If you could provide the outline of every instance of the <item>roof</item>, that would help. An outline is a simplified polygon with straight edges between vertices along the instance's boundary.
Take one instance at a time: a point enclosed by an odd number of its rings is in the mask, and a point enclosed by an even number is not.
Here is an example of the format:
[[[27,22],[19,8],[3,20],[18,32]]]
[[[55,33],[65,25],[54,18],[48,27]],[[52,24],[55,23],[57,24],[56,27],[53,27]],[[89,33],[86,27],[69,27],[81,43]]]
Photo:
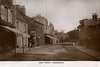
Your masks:
[[[22,12],[18,9],[19,8],[15,6],[17,5],[13,5],[16,7],[16,14],[21,16],[16,16],[16,18],[21,20],[25,22],[23,23],[27,23],[28,25],[29,20],[28,16],[27,16]],[[22,18],[21,19],[21,17],[22,17]]]
[[[48,25],[48,20],[46,18],[39,15],[32,18],[34,19],[34,20],[42,24],[47,25]]]
[[[88,26],[89,25],[95,25],[100,24],[100,18],[96,19],[98,20],[88,19],[84,19],[83,21],[84,25]]]

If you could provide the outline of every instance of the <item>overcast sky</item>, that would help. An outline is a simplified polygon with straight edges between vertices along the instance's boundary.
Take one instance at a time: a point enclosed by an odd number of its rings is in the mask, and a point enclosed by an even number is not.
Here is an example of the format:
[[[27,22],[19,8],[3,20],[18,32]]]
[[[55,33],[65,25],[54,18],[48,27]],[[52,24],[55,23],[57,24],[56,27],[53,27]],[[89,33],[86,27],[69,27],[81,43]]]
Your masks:
[[[17,5],[18,4],[25,5],[26,9],[27,15],[31,16],[35,16],[35,15],[39,14],[46,17],[48,20],[54,24],[55,28],[56,29],[60,31],[62,31],[62,30],[66,32],[70,31],[71,30],[76,28],[79,23],[79,20],[85,18],[91,18],[91,14],[96,12],[97,13],[99,14],[100,12],[100,0],[16,0]]]

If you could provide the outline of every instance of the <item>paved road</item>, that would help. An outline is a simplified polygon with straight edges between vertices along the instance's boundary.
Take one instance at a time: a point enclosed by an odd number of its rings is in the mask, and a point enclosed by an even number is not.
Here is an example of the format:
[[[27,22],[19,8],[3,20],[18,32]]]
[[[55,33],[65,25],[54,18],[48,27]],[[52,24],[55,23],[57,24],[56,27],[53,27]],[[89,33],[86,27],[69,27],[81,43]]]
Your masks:
[[[88,54],[83,52],[76,48],[72,46],[62,46],[56,45],[58,46],[53,46],[49,45],[51,46],[44,46],[33,48],[27,51],[26,52],[24,55],[20,53],[20,54],[17,55],[16,59],[13,60],[31,60],[35,61],[33,60],[38,61],[46,61],[44,60],[51,61],[49,60],[54,61],[73,61],[71,60],[75,61],[84,60],[82,61],[87,60],[96,60],[98,59],[90,55],[88,55]]]
[[[82,51],[81,51],[75,47],[71,46],[66,46],[66,51],[68,51],[68,53],[66,53],[66,56],[72,58],[72,59],[81,60],[99,60],[95,57],[90,55],[89,54]]]
[[[76,48],[72,46],[61,46],[57,45],[59,46],[45,46],[33,48],[29,50],[24,51],[27,53],[23,55],[25,56],[21,56],[23,57],[20,59],[16,59],[19,60],[40,60],[38,61],[43,60],[55,60],[53,61],[58,60],[64,60],[62,61],[66,60],[70,61],[73,60],[77,61],[78,60],[96,60],[98,59],[90,55],[88,55],[88,54],[83,52]]]

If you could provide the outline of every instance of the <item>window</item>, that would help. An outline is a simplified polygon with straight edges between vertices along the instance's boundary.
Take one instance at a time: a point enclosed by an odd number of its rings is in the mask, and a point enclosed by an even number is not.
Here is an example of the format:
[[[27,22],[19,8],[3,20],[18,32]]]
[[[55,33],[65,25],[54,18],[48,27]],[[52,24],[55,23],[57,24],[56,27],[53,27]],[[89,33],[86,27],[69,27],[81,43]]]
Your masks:
[[[25,22],[25,33],[27,33],[27,24]]]
[[[7,8],[3,5],[0,6],[1,8],[1,19],[5,21],[7,21]]]
[[[10,9],[8,9],[8,22],[12,23],[12,13]]]
[[[1,19],[7,22],[13,23],[12,22],[12,20],[13,16],[12,18],[12,13],[10,9],[9,9],[3,5],[0,6],[1,10],[0,13],[1,11]]]

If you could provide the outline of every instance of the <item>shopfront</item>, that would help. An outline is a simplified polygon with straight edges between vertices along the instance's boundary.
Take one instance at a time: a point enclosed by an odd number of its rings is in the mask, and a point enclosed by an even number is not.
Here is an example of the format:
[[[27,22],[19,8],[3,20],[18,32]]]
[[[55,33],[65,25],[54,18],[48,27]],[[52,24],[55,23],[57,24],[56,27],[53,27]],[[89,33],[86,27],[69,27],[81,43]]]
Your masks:
[[[56,44],[57,39],[54,37],[50,35],[45,35],[45,44]]]
[[[0,24],[0,51],[1,53],[4,52],[2,53],[10,51],[16,48],[16,34],[12,31],[9,29],[5,28],[5,26],[1,26]]]

